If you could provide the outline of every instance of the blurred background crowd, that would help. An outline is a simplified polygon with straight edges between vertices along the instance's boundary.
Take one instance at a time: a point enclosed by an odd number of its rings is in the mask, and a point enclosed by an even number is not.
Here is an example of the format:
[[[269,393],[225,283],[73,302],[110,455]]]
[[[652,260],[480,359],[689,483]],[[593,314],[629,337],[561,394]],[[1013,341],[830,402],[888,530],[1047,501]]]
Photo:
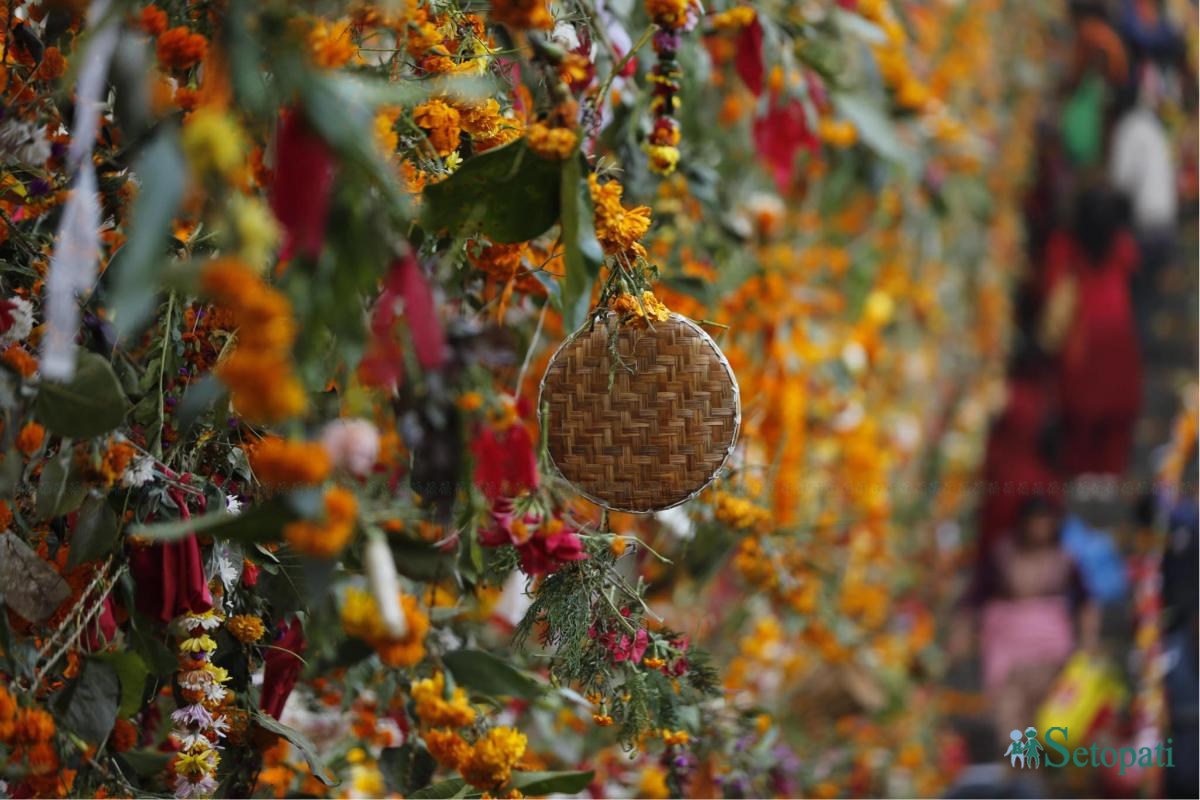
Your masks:
[[[952,683],[982,690],[985,712],[959,720],[975,766],[962,772],[950,796],[1038,796],[1047,793],[1197,797],[1197,606],[1196,401],[1196,216],[1197,212],[1195,4],[1121,0],[1071,3],[1063,71],[1039,119],[1035,174],[1024,207],[1029,266],[1013,303],[1018,334],[1009,363],[1006,410],[993,423],[983,470],[977,557],[951,635]],[[1169,736],[1176,755],[1173,769],[1017,772],[999,757],[1019,729],[1069,725],[1071,744],[1144,747]]]

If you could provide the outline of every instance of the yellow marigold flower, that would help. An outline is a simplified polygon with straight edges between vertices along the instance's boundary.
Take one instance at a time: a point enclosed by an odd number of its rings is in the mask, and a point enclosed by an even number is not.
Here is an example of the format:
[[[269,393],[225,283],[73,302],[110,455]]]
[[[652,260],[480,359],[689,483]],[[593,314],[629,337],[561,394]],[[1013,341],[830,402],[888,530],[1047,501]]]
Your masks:
[[[401,109],[389,108],[383,109],[376,113],[373,123],[373,130],[376,142],[380,149],[386,156],[391,157],[397,149],[399,142],[399,138],[395,129],[395,125],[401,113]]]
[[[262,439],[248,450],[248,462],[257,479],[268,486],[277,487],[288,487],[318,484],[328,476],[331,467],[328,455],[320,443],[288,440],[275,436],[269,436]]]
[[[652,800],[663,800],[671,796],[664,770],[656,765],[649,765],[643,769],[635,796]]]
[[[854,124],[846,120],[835,120],[827,118],[821,120],[819,127],[819,135],[824,142],[836,148],[848,148],[854,145],[858,139],[858,132]]]
[[[457,771],[469,755],[472,747],[456,732],[446,729],[433,729],[423,733],[423,738],[430,753],[438,763],[444,768]]]
[[[370,593],[358,588],[350,588],[347,593],[341,609],[341,623],[347,634],[363,640],[377,650],[382,661],[390,666],[412,666],[420,662],[425,656],[424,639],[430,627],[428,616],[421,611],[417,599],[410,595],[401,594],[399,599],[406,621],[406,635],[398,638],[390,637],[385,630],[376,601]]]
[[[227,177],[236,171],[243,163],[247,148],[241,126],[226,112],[214,107],[204,106],[192,113],[186,118],[181,134],[181,142],[184,153],[194,172],[201,175],[212,174]]]
[[[526,135],[530,149],[536,154],[544,158],[554,160],[563,160],[570,156],[574,151],[578,142],[578,135],[571,129],[560,127],[552,127],[543,122],[533,122],[526,131]]]
[[[460,768],[461,774],[466,781],[477,788],[484,789],[495,789],[507,783],[511,776],[511,771],[524,754],[527,746],[527,739],[525,735],[514,729],[506,727],[498,727],[490,730],[473,744],[470,754]]]
[[[433,99],[414,108],[413,117],[417,125],[426,131],[429,141],[437,153],[443,157],[448,156],[458,148],[461,134],[461,118],[458,110],[441,99]]]
[[[235,615],[228,620],[226,626],[229,631],[238,641],[248,644],[256,642],[262,638],[265,632],[264,624],[259,617],[252,615]]]
[[[737,6],[725,11],[710,15],[708,19],[715,30],[736,30],[752,24],[756,18],[755,9],[749,6]]]
[[[667,746],[680,746],[687,745],[690,740],[689,732],[682,730],[672,731],[668,729],[662,729],[661,734],[662,739]]]
[[[664,322],[668,320],[670,315],[669,309],[656,298],[653,293],[647,290],[643,292],[640,299],[628,294],[621,294],[613,301],[612,310],[621,316],[622,320],[637,327],[643,327],[649,322]]]
[[[593,173],[588,179],[590,192],[594,205],[594,218],[596,234],[606,253],[613,254],[631,251],[638,255],[645,255],[639,241],[648,230],[651,222],[651,210],[645,206],[626,208],[621,203],[623,188],[619,182],[612,180],[602,185]]]
[[[445,697],[445,680],[442,672],[436,672],[432,677],[415,682],[410,690],[416,714],[423,726],[457,728],[472,724],[475,720],[476,713],[467,700],[466,695],[461,687],[456,687],[448,700]]]
[[[317,21],[309,33],[308,40],[309,49],[314,63],[324,68],[335,68],[343,66],[358,55],[358,48],[353,39],[351,19],[342,19],[332,23],[322,20]]]
[[[659,175],[668,176],[674,173],[680,158],[680,152],[678,148],[671,145],[660,145],[645,143],[642,148],[648,157],[648,165],[651,171]]]

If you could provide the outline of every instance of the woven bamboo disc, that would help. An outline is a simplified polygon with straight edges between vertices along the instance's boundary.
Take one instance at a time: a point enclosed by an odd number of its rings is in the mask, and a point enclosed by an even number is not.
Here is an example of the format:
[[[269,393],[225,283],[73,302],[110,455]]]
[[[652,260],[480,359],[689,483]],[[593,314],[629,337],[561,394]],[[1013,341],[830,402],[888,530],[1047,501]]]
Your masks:
[[[650,328],[618,327],[615,344],[621,362],[614,364],[609,345],[618,318],[611,314],[581,328],[558,347],[542,380],[539,406],[551,460],[562,476],[590,501],[613,510],[644,513],[669,508],[692,498],[713,480],[734,447],[740,423],[740,393],[731,368],[714,341],[694,323],[676,314]]]

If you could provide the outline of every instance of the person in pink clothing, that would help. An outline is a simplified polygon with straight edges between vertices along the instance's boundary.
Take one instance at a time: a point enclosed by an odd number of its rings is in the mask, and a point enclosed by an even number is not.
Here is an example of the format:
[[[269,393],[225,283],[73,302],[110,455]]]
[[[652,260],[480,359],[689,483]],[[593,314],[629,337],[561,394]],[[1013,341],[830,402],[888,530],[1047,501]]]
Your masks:
[[[1063,433],[1063,466],[1069,475],[1097,474],[1119,476],[1126,470],[1132,445],[1133,430],[1142,399],[1142,367],[1129,281],[1139,262],[1138,250],[1131,234],[1123,228],[1124,211],[1122,201],[1108,191],[1093,188],[1080,193],[1076,203],[1073,223],[1069,231],[1057,231],[1049,240],[1045,255],[1046,295],[1052,294],[1062,282],[1074,282],[1074,310],[1059,349],[1059,379]]]
[[[992,706],[998,741],[1007,742],[1010,731],[1026,726],[1034,717],[1059,671],[1079,645],[1094,650],[1099,636],[1100,608],[1087,598],[1072,559],[1059,543],[1060,519],[1056,505],[1042,498],[1031,498],[1023,505],[1016,529],[996,543],[965,600],[965,612],[959,618],[959,637],[978,630],[984,689]],[[951,646],[961,654],[967,646],[962,640]]]

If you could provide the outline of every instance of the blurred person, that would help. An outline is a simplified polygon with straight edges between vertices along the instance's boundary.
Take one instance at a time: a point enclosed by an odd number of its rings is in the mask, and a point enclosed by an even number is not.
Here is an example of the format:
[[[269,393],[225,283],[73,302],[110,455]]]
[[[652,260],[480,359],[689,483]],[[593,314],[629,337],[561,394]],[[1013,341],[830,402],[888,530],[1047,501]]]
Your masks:
[[[1126,107],[1113,129],[1108,169],[1109,178],[1114,188],[1126,196],[1132,212],[1132,222],[1141,257],[1140,268],[1134,282],[1135,308],[1144,310],[1158,270],[1167,264],[1173,252],[1177,219],[1177,174],[1172,143],[1158,113],[1163,93],[1162,80],[1158,71],[1145,67],[1136,85],[1127,91]],[[1146,330],[1145,320],[1140,319],[1142,332]]]
[[[1058,354],[1063,443],[1062,454],[1063,467],[1070,477],[1095,474],[1108,478],[1105,485],[1116,490],[1116,479],[1126,471],[1133,443],[1133,431],[1142,398],[1142,365],[1129,285],[1139,260],[1136,244],[1124,227],[1125,211],[1119,198],[1102,188],[1083,189],[1077,197],[1071,226],[1054,234],[1047,246],[1044,273],[1047,301],[1047,329],[1042,340]]]
[[[1200,583],[1200,510],[1194,496],[1181,496],[1167,511],[1167,540],[1161,565],[1166,672],[1164,682],[1169,718],[1169,732],[1179,752],[1188,753],[1192,757],[1180,760],[1176,768],[1166,771],[1164,787],[1168,797],[1197,797],[1200,790],[1200,765],[1195,756],[1200,746],[1199,718],[1200,706],[1198,655],[1200,648],[1200,618],[1196,598],[1197,587]]]
[[[1017,525],[1022,505],[1031,496],[1057,497],[1062,493],[1061,478],[1054,464],[1051,441],[1055,419],[1056,400],[1053,367],[1033,346],[1025,346],[1015,356],[1009,370],[1004,411],[993,422],[987,442],[983,470],[984,491],[980,507],[979,544],[981,552],[989,552],[998,538]]]
[[[951,642],[951,654],[962,655],[964,634],[978,629],[985,692],[991,703],[995,735],[1002,752],[1012,730],[1023,729],[1031,723],[1061,669],[1080,644],[1088,652],[1097,648],[1101,612],[1088,596],[1073,561],[1060,542],[1061,523],[1058,508],[1045,498],[1029,498],[1022,507],[1019,521],[1011,536],[999,540],[978,571],[958,621],[957,642]]]
[[[1128,79],[1129,62],[1121,37],[1108,20],[1104,4],[1093,0],[1073,0],[1070,7],[1075,39],[1061,113],[1061,133],[1066,152],[1077,167],[1087,169],[1102,164],[1110,101],[1113,90],[1125,85]]]

